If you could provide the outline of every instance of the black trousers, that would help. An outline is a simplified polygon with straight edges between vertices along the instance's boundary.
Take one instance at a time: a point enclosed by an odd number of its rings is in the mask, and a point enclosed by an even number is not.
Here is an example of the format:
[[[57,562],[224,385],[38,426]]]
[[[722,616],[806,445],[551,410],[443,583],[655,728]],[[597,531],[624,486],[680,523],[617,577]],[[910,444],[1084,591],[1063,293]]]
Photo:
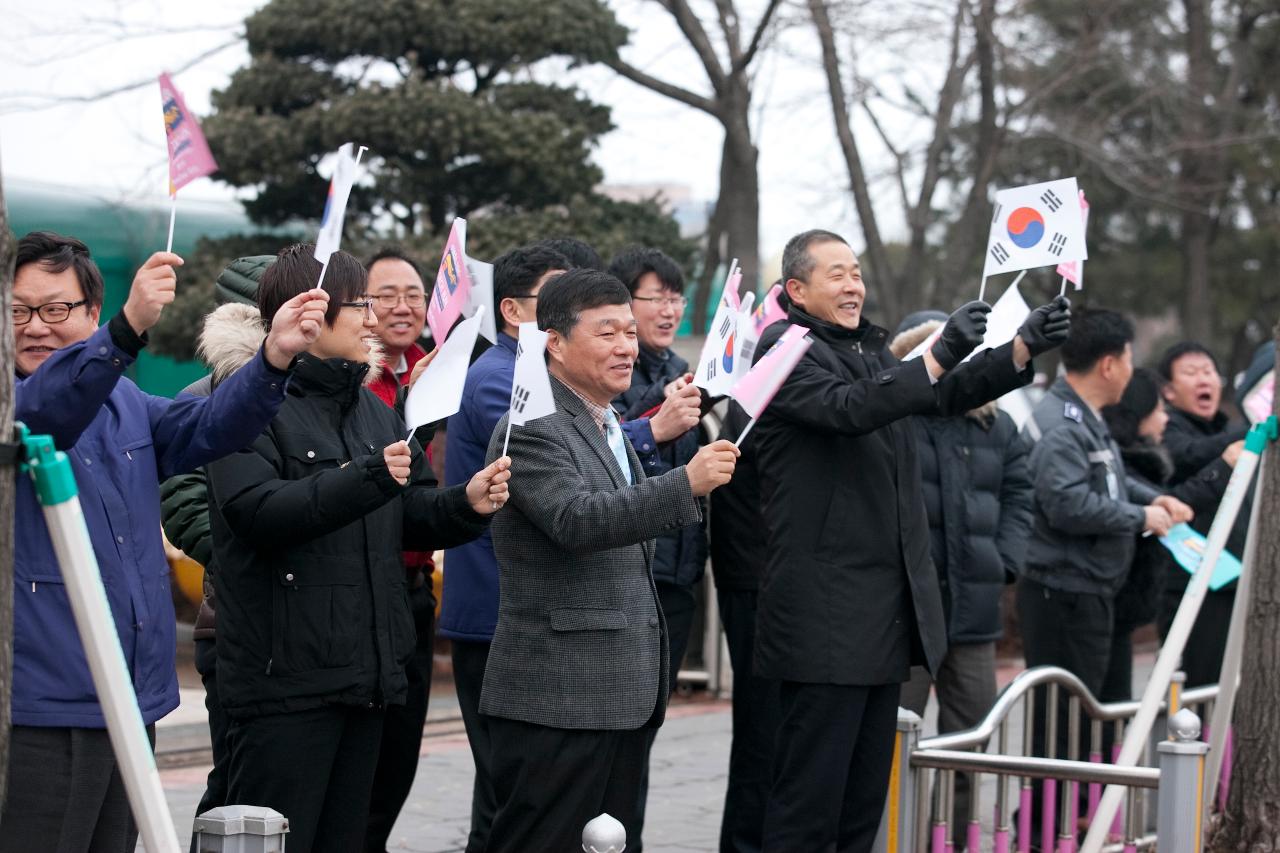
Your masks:
[[[655,581],[658,598],[666,621],[669,647],[669,691],[674,692],[677,686],[678,674],[689,644],[696,611],[697,599],[693,588],[663,581]],[[647,734],[640,787],[635,832],[628,831],[627,850],[631,853],[642,853],[643,845],[642,834],[649,787],[649,757],[658,732],[657,728],[645,729]]]
[[[777,736],[772,784],[765,812],[763,850],[772,853],[796,853],[800,851],[837,851],[841,853],[867,853],[872,849],[884,809],[892,763],[900,685],[849,686],[782,681],[780,691],[781,723]]]
[[[636,809],[643,763],[646,756],[647,729],[612,731],[559,729],[491,716],[488,720],[492,744],[492,771],[498,807],[488,840],[487,853],[565,853],[581,849],[581,833],[587,821],[606,812],[620,821],[627,830],[627,851],[633,851],[632,839],[639,836]]]
[[[429,587],[425,586],[409,592],[417,636],[414,654],[406,666],[408,688],[406,704],[386,707],[376,769],[372,785],[364,848],[365,853],[385,853],[388,840],[401,809],[409,794],[418,768],[424,726],[426,721],[432,676],[434,633],[434,598]]]
[[[1218,683],[1230,626],[1231,614],[1235,600],[1235,587],[1215,592],[1211,591],[1206,594],[1182,655],[1181,668],[1186,675],[1185,687],[1192,687]],[[1186,588],[1172,588],[1166,591],[1158,621],[1158,629],[1162,642],[1166,637]]]
[[[35,727],[16,725],[10,731],[7,801],[0,816],[0,853],[133,853],[139,836],[106,729]],[[155,741],[155,726],[146,727],[153,749]]]
[[[762,847],[765,806],[769,792],[775,739],[780,720],[779,682],[754,675],[752,666],[758,591],[718,588],[717,593],[719,610],[734,674],[732,705],[732,733],[728,777],[719,843],[720,853],[759,853]]]
[[[197,806],[195,815],[198,816],[211,809],[227,805],[227,769],[229,754],[227,743],[227,731],[229,719],[221,704],[217,689],[216,662],[216,640],[212,638],[194,640],[196,670],[200,674],[205,692],[205,703],[207,712],[213,765],[206,779],[206,788]],[[190,850],[195,853],[196,838],[193,830]]]
[[[380,745],[384,710],[335,705],[316,709],[246,718],[233,718],[229,728],[230,759],[228,796],[232,803],[267,806],[283,814],[289,822],[288,850],[292,853],[353,853],[360,850],[364,840],[371,790]]]
[[[1111,596],[1059,591],[1023,578],[1017,591],[1017,605],[1023,634],[1024,654],[1028,668],[1047,665],[1059,666],[1075,674],[1094,696],[1101,696],[1111,666],[1114,602]],[[1033,755],[1047,757],[1047,687],[1036,689],[1033,723]],[[1069,694],[1059,689],[1054,757],[1067,759],[1070,755],[1069,720]],[[1036,780],[1033,784],[1032,844],[1038,846],[1041,838],[1041,783]],[[1087,759],[1090,728],[1082,711],[1075,755],[1082,760]],[[1082,785],[1079,792],[1084,795],[1087,787]]]
[[[489,730],[490,718],[480,714],[479,707],[481,689],[491,643],[451,640],[452,658],[456,693],[467,734],[475,769],[472,797],[470,829],[465,853],[484,853],[497,806],[491,769],[491,738]]]

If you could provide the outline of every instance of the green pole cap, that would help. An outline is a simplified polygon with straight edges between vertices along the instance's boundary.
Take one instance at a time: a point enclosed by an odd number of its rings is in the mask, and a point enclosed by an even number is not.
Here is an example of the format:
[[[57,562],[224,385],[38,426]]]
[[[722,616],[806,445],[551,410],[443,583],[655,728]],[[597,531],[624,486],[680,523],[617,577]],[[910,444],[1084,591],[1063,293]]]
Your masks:
[[[32,435],[25,425],[18,423],[17,428],[25,449],[25,459],[22,469],[29,472],[33,480],[39,502],[45,506],[61,504],[77,496],[78,490],[70,461],[64,452],[56,450],[52,437],[48,435]]]
[[[1260,455],[1268,441],[1277,441],[1280,436],[1280,427],[1278,423],[1277,416],[1273,414],[1265,420],[1255,424],[1248,434],[1245,440],[1245,450]]]

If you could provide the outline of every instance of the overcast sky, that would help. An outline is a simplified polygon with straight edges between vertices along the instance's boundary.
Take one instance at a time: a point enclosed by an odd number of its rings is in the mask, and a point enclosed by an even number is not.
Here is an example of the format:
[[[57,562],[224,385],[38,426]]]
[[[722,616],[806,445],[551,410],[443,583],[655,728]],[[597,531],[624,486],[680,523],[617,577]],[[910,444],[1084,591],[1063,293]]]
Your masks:
[[[242,19],[263,0],[222,0],[217,4],[166,0],[0,0],[0,20],[5,21],[6,49],[0,56],[0,161],[4,176],[75,186],[109,197],[165,202],[167,173],[158,91],[153,84],[92,101],[74,100],[154,78],[160,71],[177,69],[203,53],[209,56],[174,77],[193,111],[203,115],[210,110],[210,93],[248,60],[242,41],[215,51],[236,37]],[[777,256],[789,235],[809,227],[831,228],[860,243],[817,56],[817,40],[807,27],[788,32],[760,67],[753,127],[761,153],[761,256],[766,261]],[[594,155],[609,183],[670,183],[690,185],[696,199],[715,199],[722,131],[712,118],[645,90],[601,67],[576,71],[571,76],[591,97],[612,107],[615,130],[603,138]],[[705,75],[667,14],[650,0],[612,0],[611,6],[634,34],[623,56],[654,74],[699,91],[706,91]],[[201,179],[183,190],[184,198],[232,198],[227,186]],[[891,235],[896,229],[889,180],[878,186]],[[754,25],[756,1],[740,0],[745,19]],[[867,144],[873,164],[878,146]]]

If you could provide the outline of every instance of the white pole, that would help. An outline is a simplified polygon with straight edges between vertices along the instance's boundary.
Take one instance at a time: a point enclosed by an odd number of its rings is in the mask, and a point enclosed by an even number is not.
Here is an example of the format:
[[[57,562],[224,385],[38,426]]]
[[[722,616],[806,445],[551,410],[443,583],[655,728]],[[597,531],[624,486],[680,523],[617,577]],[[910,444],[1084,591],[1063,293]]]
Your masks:
[[[987,277],[983,276],[980,287],[979,301],[985,301],[985,288]]]
[[[1148,736],[1208,589],[1208,583],[1224,547],[1258,464],[1259,454],[1246,448],[1240,455],[1210,530],[1206,548],[1200,564],[1188,585],[1144,691],[1139,710],[1126,727],[1123,745],[1115,765],[1121,767],[1135,767],[1147,744]],[[1123,786],[1107,785],[1079,853],[1099,853],[1126,790]]]
[[[87,658],[98,699],[104,713],[110,740],[145,847],[151,853],[180,853],[180,847],[134,692],[78,498],[73,498],[43,507],[44,516],[63,575],[78,632]]]
[[[172,252],[176,214],[176,192],[171,195],[171,208],[168,226],[168,234],[166,248],[166,252]]]
[[[323,282],[325,275],[327,271],[328,261],[326,260],[322,265],[322,269],[316,285],[316,289],[322,287]]]
[[[1219,679],[1219,689],[1210,726],[1210,749],[1208,755],[1203,805],[1205,815],[1209,814],[1218,789],[1225,756],[1224,751],[1232,719],[1235,699],[1238,688],[1253,576],[1255,569],[1259,534],[1260,496],[1255,493],[1242,560],[1242,573],[1237,586],[1225,651]],[[1258,483],[1264,480],[1268,459],[1264,454],[1258,465]]]
[[[757,421],[757,418],[752,418],[744,429],[743,431],[735,442],[735,446],[740,447],[743,442]]]
[[[504,439],[503,451],[501,455],[506,457],[512,427],[512,423],[509,414],[508,418],[508,422]]]
[[[1062,276],[1061,285],[1059,296],[1065,296],[1066,289],[1067,285],[1067,280],[1066,276]]]

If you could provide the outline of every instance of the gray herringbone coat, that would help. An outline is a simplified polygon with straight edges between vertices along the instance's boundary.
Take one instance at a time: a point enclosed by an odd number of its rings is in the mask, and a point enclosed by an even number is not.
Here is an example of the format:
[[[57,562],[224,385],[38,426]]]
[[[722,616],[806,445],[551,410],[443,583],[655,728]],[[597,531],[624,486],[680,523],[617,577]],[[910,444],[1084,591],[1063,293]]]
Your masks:
[[[627,446],[635,486],[628,486],[603,435],[580,398],[553,377],[557,412],[513,429],[508,453],[512,460],[509,503],[493,517],[491,532],[500,573],[500,608],[483,684],[480,709],[484,714],[566,729],[627,730],[662,721],[668,692],[668,654],[666,630],[651,575],[652,538],[701,519],[683,467],[647,480],[632,448]],[[488,448],[488,462],[500,456],[508,419],[502,418]]]

